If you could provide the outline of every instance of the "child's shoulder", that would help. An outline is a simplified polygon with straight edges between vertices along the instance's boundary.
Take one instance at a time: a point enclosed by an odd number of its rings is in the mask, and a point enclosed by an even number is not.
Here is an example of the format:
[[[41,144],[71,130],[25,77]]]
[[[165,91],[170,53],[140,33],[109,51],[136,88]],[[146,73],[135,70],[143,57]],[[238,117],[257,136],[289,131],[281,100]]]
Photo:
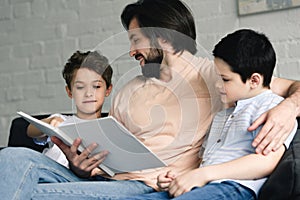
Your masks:
[[[284,98],[274,93],[270,90],[267,91],[269,92],[264,92],[261,96],[261,97],[257,99],[257,103],[260,105],[265,105],[271,107],[272,107],[278,104],[282,101],[284,100]]]

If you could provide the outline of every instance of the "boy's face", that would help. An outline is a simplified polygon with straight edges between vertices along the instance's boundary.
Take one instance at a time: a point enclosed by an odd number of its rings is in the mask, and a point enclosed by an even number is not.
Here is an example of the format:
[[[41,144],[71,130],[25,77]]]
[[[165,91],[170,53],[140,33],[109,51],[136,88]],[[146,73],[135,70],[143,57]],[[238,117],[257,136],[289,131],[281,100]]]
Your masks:
[[[90,119],[99,117],[101,114],[102,105],[103,105],[105,97],[109,95],[111,91],[111,86],[107,89],[105,81],[102,76],[98,74],[94,71],[86,68],[81,68],[77,70],[77,71],[72,82],[71,94],[69,90],[68,95],[73,98],[76,105],[77,111],[77,116],[82,119]]]
[[[222,102],[230,104],[234,103],[239,100],[249,98],[250,87],[247,79],[246,83],[243,83],[241,78],[239,74],[231,71],[230,67],[226,62],[219,58],[215,58],[214,60],[217,71],[217,72],[220,76],[222,80],[219,80],[216,84],[216,86],[219,90],[221,97]]]

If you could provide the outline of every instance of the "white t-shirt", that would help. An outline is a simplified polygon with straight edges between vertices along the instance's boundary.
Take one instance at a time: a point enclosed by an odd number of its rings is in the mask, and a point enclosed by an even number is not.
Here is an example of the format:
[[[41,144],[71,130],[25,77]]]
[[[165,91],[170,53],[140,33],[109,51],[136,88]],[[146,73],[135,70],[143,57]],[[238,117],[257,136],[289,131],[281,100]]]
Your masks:
[[[44,141],[36,140],[36,139],[34,140],[36,144],[40,144],[45,145],[43,144],[47,143],[49,144],[49,148],[45,148],[42,153],[46,155],[48,157],[52,159],[62,165],[68,168],[69,168],[69,163],[65,155],[57,145],[53,143],[49,137],[47,137]],[[64,121],[58,126],[74,123],[80,121],[85,121],[79,118],[74,115],[64,115],[60,114],[56,113],[58,114],[53,114],[48,118],[55,117],[59,117],[63,119]]]

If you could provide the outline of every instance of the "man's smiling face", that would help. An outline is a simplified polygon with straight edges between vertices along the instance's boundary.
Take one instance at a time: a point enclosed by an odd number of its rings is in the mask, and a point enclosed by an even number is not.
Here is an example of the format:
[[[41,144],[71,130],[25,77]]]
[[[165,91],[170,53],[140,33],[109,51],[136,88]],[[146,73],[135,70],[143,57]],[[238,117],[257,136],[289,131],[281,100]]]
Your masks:
[[[139,26],[138,22],[136,18],[133,18],[130,23],[129,26],[128,34],[131,45],[130,46],[130,56],[133,57],[140,62],[140,66],[142,67],[142,72],[145,77],[152,77],[159,78],[160,72],[160,66],[163,59],[163,52],[161,49],[155,48],[151,45],[150,39],[145,36],[142,32],[142,30]]]

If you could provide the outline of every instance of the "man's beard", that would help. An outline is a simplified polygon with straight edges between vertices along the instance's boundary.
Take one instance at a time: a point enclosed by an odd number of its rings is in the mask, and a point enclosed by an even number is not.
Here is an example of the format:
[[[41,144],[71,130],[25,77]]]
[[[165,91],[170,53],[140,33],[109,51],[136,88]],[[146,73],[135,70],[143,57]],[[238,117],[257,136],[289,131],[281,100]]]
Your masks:
[[[163,52],[161,49],[157,49],[151,48],[150,51],[148,58],[149,59],[145,59],[145,64],[142,68],[142,72],[143,76],[148,77],[146,78],[151,78],[153,77],[159,79],[160,77],[160,71],[161,65],[163,58]]]

